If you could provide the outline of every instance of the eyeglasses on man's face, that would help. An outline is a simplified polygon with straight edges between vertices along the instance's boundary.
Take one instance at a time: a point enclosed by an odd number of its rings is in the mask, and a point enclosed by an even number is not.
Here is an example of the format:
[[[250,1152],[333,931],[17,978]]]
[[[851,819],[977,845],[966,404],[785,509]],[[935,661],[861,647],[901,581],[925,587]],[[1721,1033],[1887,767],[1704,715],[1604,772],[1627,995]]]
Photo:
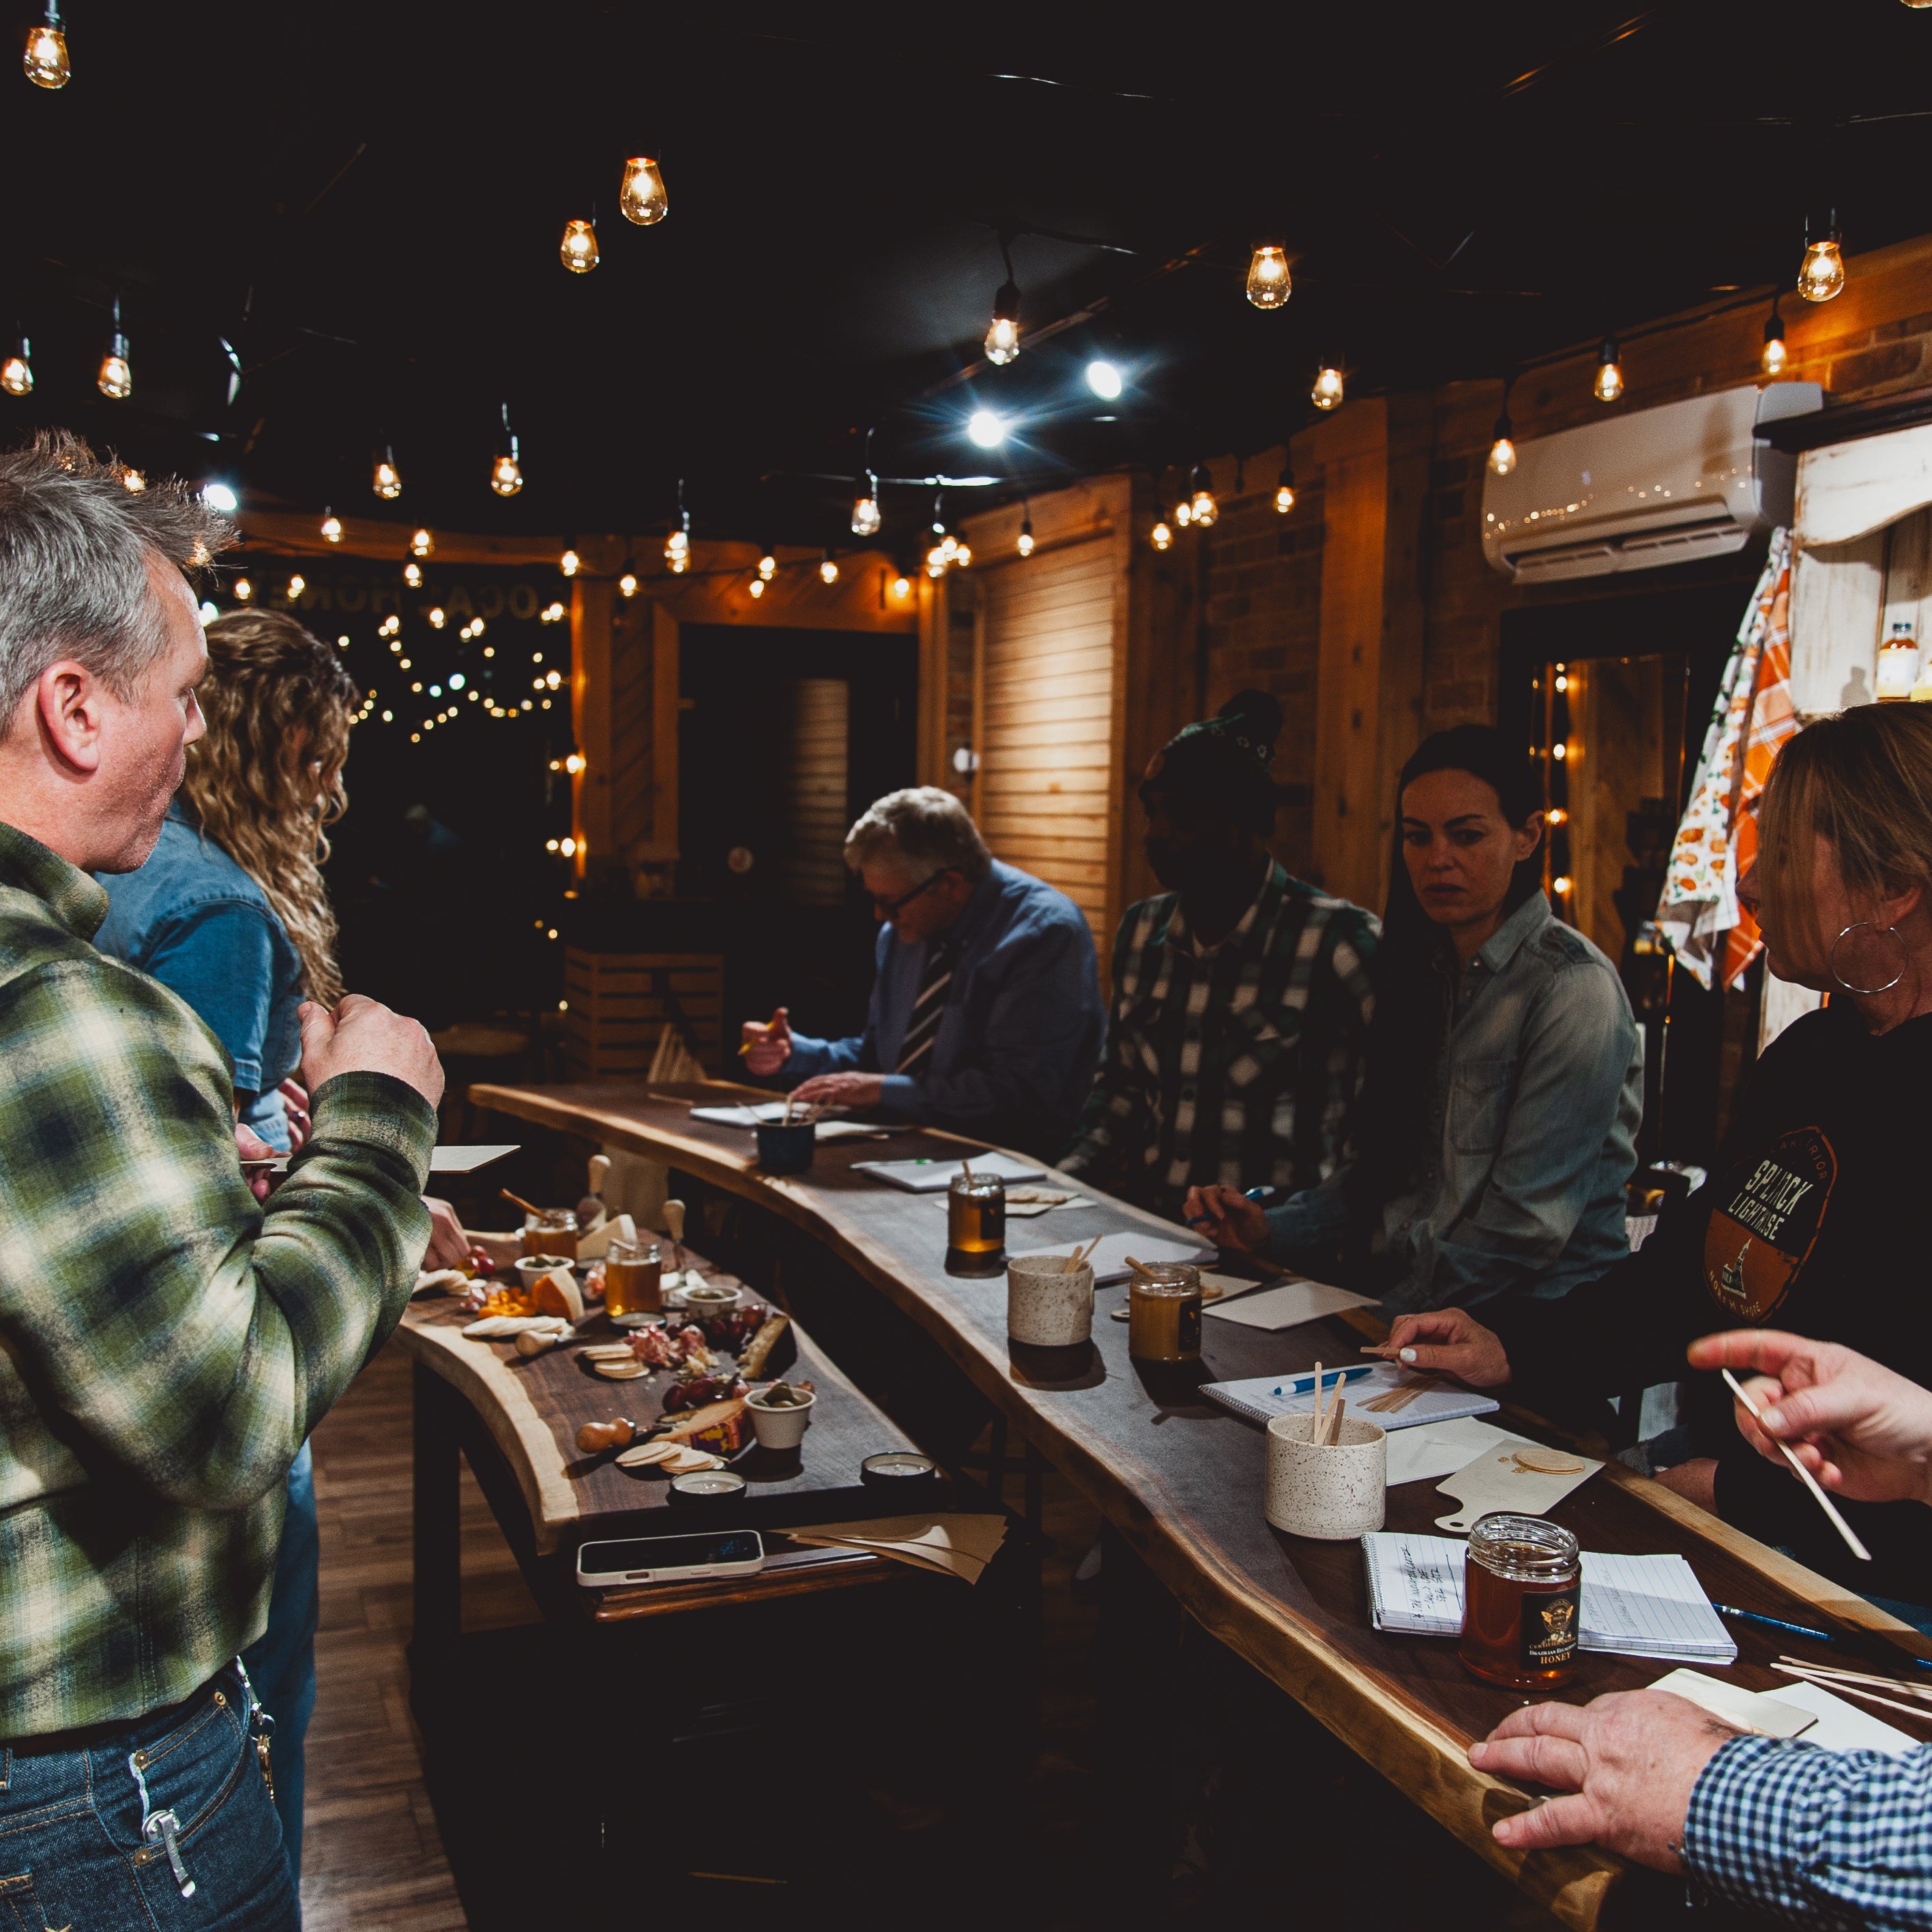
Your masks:
[[[944,867],[908,891],[895,897],[884,897],[874,892],[870,895],[877,915],[882,920],[893,917],[956,868]]]

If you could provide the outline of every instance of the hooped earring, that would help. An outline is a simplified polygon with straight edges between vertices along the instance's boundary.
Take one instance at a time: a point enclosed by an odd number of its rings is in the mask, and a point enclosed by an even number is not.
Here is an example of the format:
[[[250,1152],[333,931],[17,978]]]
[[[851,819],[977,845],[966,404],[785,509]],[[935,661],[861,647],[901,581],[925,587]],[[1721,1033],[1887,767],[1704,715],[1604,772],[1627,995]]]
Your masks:
[[[1854,931],[1871,928],[1871,922],[1861,920],[1846,926],[1834,941],[1828,956],[1828,968],[1837,984],[1849,994],[1870,995],[1888,992],[1898,986],[1903,979],[1911,961],[1909,950],[1894,926],[1885,928],[1882,933],[1898,944],[1901,955],[1900,967],[1892,978],[1878,986],[1864,987],[1852,986],[1839,972],[1835,964],[1838,947]]]

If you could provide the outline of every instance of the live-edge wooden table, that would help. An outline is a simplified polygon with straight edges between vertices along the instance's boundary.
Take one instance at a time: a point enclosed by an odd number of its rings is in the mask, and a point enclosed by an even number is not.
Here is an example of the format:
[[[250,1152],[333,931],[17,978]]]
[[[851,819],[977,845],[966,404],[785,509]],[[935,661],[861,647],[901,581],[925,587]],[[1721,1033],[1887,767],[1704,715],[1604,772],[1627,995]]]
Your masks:
[[[1446,1640],[1382,1634],[1370,1628],[1358,1548],[1286,1537],[1264,1520],[1262,1434],[1198,1394],[1198,1384],[1353,1360],[1363,1336],[1337,1320],[1273,1334],[1209,1318],[1197,1376],[1146,1371],[1128,1358],[1126,1324],[1108,1318],[1124,1288],[1099,1292],[1091,1351],[1072,1359],[1011,1345],[1005,1334],[1004,1279],[962,1280],[944,1271],[944,1220],[926,1198],[885,1187],[850,1170],[854,1160],[956,1155],[975,1144],[920,1130],[872,1142],[826,1143],[806,1175],[776,1179],[756,1170],[749,1133],[692,1120],[686,1101],[654,1097],[641,1083],[472,1088],[476,1106],[668,1163],[780,1216],[834,1252],[932,1336],[1010,1424],[1076,1485],[1199,1624],[1271,1679],[1438,1821],[1570,1926],[1594,1929],[1628,1873],[1622,1861],[1591,1846],[1522,1855],[1504,1851],[1490,1835],[1492,1822],[1534,1801],[1522,1786],[1474,1772],[1466,1750],[1524,1699],[1471,1678]],[[1713,1598],[1796,1622],[1836,1624],[1910,1640],[1916,1635],[1844,1589],[1613,1462],[1550,1513],[1590,1550],[1684,1554]],[[1121,1228],[1174,1232],[1155,1217],[1066,1179],[1092,1205],[1008,1223],[1009,1247],[1056,1245]],[[1726,1680],[1763,1690],[1783,1682],[1768,1666],[1781,1652],[1841,1656],[1786,1636],[1733,1623],[1740,1655]],[[1640,1659],[1587,1654],[1566,1696],[1574,1702],[1648,1684],[1668,1666]],[[1428,1532],[1454,1504],[1426,1480],[1390,1490],[1388,1527]]]

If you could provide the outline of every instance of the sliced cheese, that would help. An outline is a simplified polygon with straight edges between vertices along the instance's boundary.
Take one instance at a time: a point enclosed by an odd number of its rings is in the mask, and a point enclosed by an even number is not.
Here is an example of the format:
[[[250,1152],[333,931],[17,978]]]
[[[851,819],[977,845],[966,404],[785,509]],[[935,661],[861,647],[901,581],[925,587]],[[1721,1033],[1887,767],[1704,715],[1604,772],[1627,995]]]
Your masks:
[[[581,1292],[569,1268],[560,1267],[538,1278],[529,1289],[534,1309],[538,1314],[556,1316],[573,1322],[581,1319],[585,1312]]]

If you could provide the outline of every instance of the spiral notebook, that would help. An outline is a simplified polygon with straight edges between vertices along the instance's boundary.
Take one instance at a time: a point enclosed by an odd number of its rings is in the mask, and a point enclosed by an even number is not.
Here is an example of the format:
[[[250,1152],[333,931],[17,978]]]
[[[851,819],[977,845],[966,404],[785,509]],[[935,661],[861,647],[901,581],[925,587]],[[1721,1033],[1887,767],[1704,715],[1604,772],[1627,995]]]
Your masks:
[[[1582,1649],[1693,1663],[1735,1663],[1738,1648],[1684,1558],[1674,1553],[1652,1556],[1586,1552],[1582,1552],[1579,1641]],[[1462,1621],[1466,1544],[1456,1539],[1408,1532],[1377,1532],[1363,1537],[1372,1626],[1380,1630],[1445,1636],[1460,1635]]]
[[[1332,1399],[1336,1376],[1340,1376],[1348,1412],[1391,1430],[1491,1413],[1501,1406],[1495,1399],[1446,1381],[1426,1384],[1403,1407],[1391,1409],[1368,1409],[1364,1406],[1407,1388],[1417,1380],[1413,1372],[1389,1363],[1336,1366],[1324,1376],[1324,1400]],[[1312,1376],[1306,1371],[1205,1384],[1201,1392],[1237,1413],[1264,1424],[1277,1415],[1312,1412],[1316,1403]]]

